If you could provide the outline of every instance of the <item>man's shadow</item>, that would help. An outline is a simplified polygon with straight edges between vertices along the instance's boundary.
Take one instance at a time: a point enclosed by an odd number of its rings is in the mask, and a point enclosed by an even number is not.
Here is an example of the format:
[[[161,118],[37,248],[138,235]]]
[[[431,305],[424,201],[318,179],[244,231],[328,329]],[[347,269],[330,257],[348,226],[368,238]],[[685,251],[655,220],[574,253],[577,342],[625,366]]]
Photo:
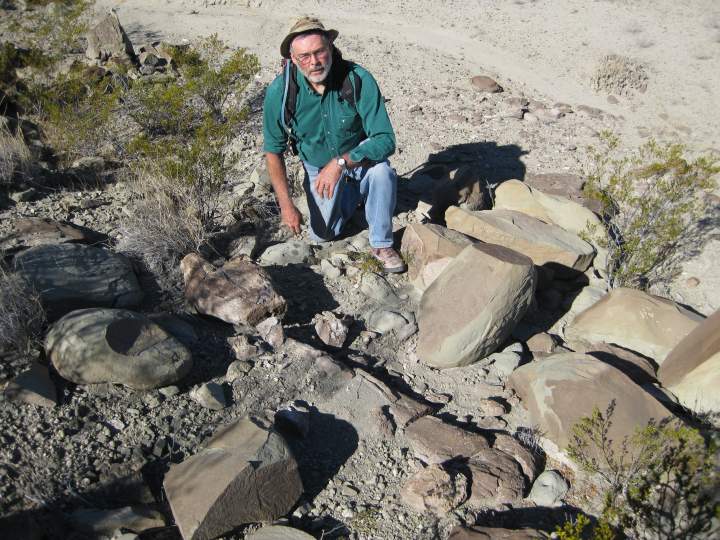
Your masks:
[[[499,184],[510,179],[525,180],[526,167],[520,158],[529,153],[515,144],[501,145],[489,141],[485,142],[457,144],[430,155],[426,161],[410,171],[399,174],[396,214],[415,210],[421,202],[429,207],[427,214],[432,222],[443,224],[445,211],[449,206],[458,205],[465,206],[472,210],[486,209],[492,207],[492,191]]]

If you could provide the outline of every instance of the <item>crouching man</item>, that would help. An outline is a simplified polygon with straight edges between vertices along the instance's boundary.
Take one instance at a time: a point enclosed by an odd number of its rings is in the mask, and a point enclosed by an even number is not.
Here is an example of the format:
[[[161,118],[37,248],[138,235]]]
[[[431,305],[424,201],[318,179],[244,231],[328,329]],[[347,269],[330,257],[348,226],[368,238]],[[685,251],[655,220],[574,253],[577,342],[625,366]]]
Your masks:
[[[264,148],[268,172],[280,207],[282,222],[297,235],[303,218],[291,199],[283,154],[289,144],[302,160],[305,171],[304,185],[310,213],[310,235],[313,240],[326,241],[337,237],[362,200],[364,204],[372,255],[379,260],[386,272],[403,272],[406,268],[401,258],[393,248],[392,217],[396,203],[397,178],[387,159],[395,151],[395,135],[376,81],[369,72],[356,64],[344,60],[333,44],[339,32],[331,29],[326,30],[320,20],[304,17],[296,20],[280,45],[280,53],[288,62],[283,72],[268,87],[264,102],[263,117]]]

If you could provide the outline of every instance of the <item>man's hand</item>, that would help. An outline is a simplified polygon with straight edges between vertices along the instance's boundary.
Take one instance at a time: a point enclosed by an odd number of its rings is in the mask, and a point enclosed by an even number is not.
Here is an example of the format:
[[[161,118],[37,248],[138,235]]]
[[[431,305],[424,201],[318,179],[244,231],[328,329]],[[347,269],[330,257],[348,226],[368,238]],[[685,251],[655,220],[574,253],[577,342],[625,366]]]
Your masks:
[[[342,174],[343,170],[337,163],[335,159],[333,159],[327,164],[326,164],[316,177],[314,184],[314,188],[317,194],[322,198],[332,199],[337,184]]]
[[[300,233],[301,229],[300,227],[303,221],[301,213],[293,203],[291,203],[287,206],[281,206],[281,221],[286,226],[296,235]]]

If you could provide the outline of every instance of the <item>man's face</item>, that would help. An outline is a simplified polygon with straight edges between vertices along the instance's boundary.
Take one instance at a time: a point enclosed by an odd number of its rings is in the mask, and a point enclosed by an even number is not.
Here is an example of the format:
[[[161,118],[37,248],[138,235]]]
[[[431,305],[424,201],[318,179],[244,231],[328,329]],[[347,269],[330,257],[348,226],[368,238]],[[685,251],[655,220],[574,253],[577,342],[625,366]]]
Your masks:
[[[322,83],[327,77],[330,71],[332,60],[332,56],[330,53],[330,45],[324,37],[318,34],[310,34],[296,37],[292,42],[291,47],[291,56],[293,61],[307,79],[314,83]]]

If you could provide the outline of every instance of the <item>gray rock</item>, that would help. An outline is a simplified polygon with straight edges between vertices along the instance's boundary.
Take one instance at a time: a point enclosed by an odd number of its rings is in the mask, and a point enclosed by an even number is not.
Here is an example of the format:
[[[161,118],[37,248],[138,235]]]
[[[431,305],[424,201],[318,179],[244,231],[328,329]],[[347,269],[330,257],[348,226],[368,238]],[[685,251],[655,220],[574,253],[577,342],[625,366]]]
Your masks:
[[[107,239],[106,235],[101,234],[86,228],[67,222],[59,222],[46,218],[35,218],[31,217],[17,219],[11,223],[10,232],[0,239],[0,251],[10,253],[20,250],[43,245],[52,245],[64,243],[71,243],[92,244],[101,242]]]
[[[39,294],[50,319],[54,319],[76,309],[95,307],[133,308],[139,305],[143,298],[143,293],[129,260],[122,256],[100,248],[75,244],[61,244],[59,245],[45,245],[31,248],[15,256],[13,264],[16,270]]]
[[[515,352],[502,352],[493,354],[487,357],[493,361],[493,366],[499,376],[504,377],[509,376],[519,365],[522,356]]]
[[[88,59],[105,61],[111,57],[134,59],[134,52],[132,44],[122,27],[117,16],[113,13],[109,13],[94,26],[90,30],[86,35],[87,41],[86,55]]]
[[[337,279],[342,275],[342,271],[331,263],[331,262],[326,259],[323,259],[320,264],[322,273],[326,278],[331,279]]]
[[[143,507],[128,507],[107,510],[97,509],[84,509],[75,511],[69,515],[70,522],[77,528],[85,532],[100,535],[110,535],[119,529],[127,529],[135,533],[139,533],[146,530],[165,526],[165,522],[160,512]]]
[[[125,310],[103,309],[96,308],[71,312],[53,325],[46,338],[45,347],[47,355],[61,376],[77,384],[118,383],[137,389],[150,389],[169,385],[183,378],[192,367],[191,352],[177,340],[143,315]]]
[[[278,410],[275,414],[274,420],[277,430],[286,435],[298,436],[303,438],[308,435],[310,428],[310,415],[306,412],[297,410],[295,407],[289,407],[291,408]]]
[[[205,408],[213,410],[223,410],[227,405],[223,386],[216,383],[210,382],[200,385],[191,391],[190,396],[192,399]]]
[[[30,369],[23,372],[10,381],[6,387],[4,393],[8,400],[12,401],[38,405],[45,407],[54,407],[57,402],[57,394],[55,386],[50,377],[47,367],[33,361]]]
[[[543,540],[547,539],[547,535],[535,529],[524,528],[522,529],[511,529],[473,526],[471,527],[457,527],[451,531],[450,535],[447,540]]]
[[[195,540],[216,538],[243,524],[273,521],[289,512],[304,491],[297,463],[285,441],[277,432],[260,427],[246,417],[220,429],[208,443],[205,449],[181,463],[172,466],[165,477],[164,486],[175,520],[185,540]]]
[[[243,360],[236,360],[231,363],[228,367],[225,377],[226,381],[231,383],[238,379],[244,377],[253,367],[251,363]]]
[[[290,241],[270,246],[264,251],[259,259],[259,263],[264,266],[276,265],[277,266],[285,266],[289,264],[305,264],[311,261],[313,257],[313,251],[311,246],[304,242],[297,240],[290,240]]]
[[[270,526],[266,526],[253,532],[248,537],[247,535],[246,540],[314,540],[316,538],[300,530],[280,525],[272,525]]]
[[[400,301],[393,287],[382,277],[374,273],[365,273],[362,277],[360,285],[361,292],[382,305],[391,306],[395,306],[399,305]]]
[[[551,507],[561,505],[564,497],[569,489],[569,485],[565,479],[557,472],[553,470],[547,470],[537,477],[532,486],[528,499],[540,506]]]
[[[394,311],[384,310],[378,310],[373,312],[372,312],[367,322],[367,326],[369,330],[383,334],[403,327],[409,323],[402,315]]]

